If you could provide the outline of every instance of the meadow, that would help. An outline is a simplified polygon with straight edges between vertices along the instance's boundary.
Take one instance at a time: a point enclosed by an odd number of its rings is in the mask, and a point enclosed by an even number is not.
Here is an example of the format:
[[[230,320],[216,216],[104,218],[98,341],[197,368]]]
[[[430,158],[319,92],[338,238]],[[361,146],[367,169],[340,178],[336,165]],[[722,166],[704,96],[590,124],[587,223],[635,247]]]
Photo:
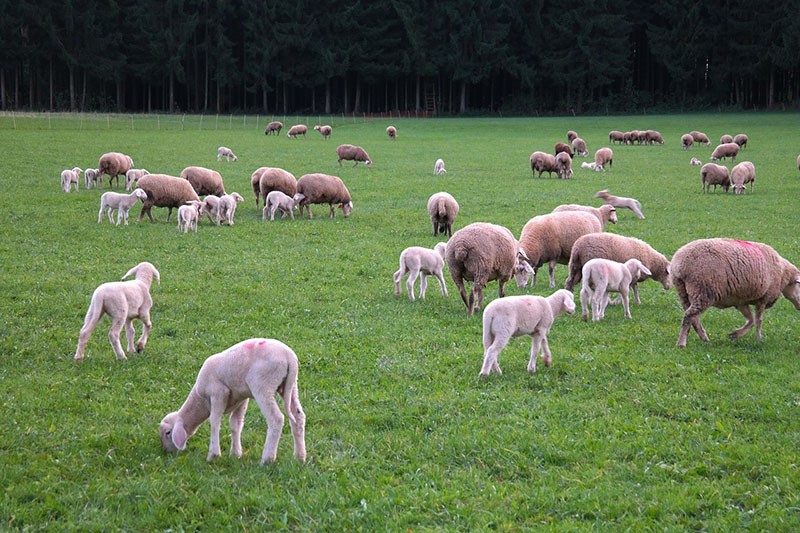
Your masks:
[[[706,114],[536,118],[372,119],[345,117],[275,117],[286,122],[331,123],[333,139],[263,136],[266,117],[0,116],[0,251],[4,260],[0,275],[0,403],[0,528],[26,530],[293,530],[338,531],[593,529],[800,530],[800,359],[799,315],[785,298],[766,312],[761,342],[751,332],[737,342],[726,335],[744,322],[738,311],[711,309],[701,317],[712,342],[703,344],[692,331],[686,350],[675,348],[682,312],[676,294],[649,280],[640,285],[642,305],[632,305],[633,319],[623,319],[620,306],[610,307],[601,323],[583,322],[579,314],[557,318],[549,336],[554,363],[528,375],[529,337],[515,339],[499,356],[504,375],[479,380],[482,352],[480,315],[469,318],[449,274],[447,299],[432,278],[425,301],[394,296],[392,278],[402,248],[435,244],[425,206],[430,194],[444,190],[456,196],[461,208],[454,230],[479,220],[505,225],[517,236],[528,219],[564,203],[599,205],[593,194],[602,189],[641,200],[646,220],[622,209],[608,231],[641,238],[669,257],[691,239],[719,236],[766,242],[795,264],[800,264],[797,113]],[[287,421],[275,465],[258,466],[267,426],[256,406],[250,405],[243,432],[243,458],[228,457],[228,423],[222,424],[223,457],[207,464],[209,429],[204,423],[181,454],[167,455],[161,450],[156,427],[163,416],[182,405],[205,358],[251,336],[277,338],[292,347],[300,359],[300,398],[306,413],[307,465],[294,461]],[[93,167],[106,151],[128,152],[140,169],[176,175],[187,165],[207,166],[221,171],[227,190],[243,194],[233,227],[201,224],[198,233],[178,234],[176,217],[167,225],[165,209],[153,208],[157,223],[135,223],[141,203],[133,208],[129,227],[96,222],[101,190],[60,191],[61,169]],[[145,259],[160,269],[162,283],[153,285],[153,328],[146,351],[116,362],[107,338],[108,319],[93,332],[83,364],[73,362],[78,333],[93,291]],[[250,188],[250,174],[259,166],[281,166],[298,176],[315,171],[339,175],[352,192],[354,208],[351,218],[327,218],[327,206],[316,206],[314,219],[262,221]],[[614,146],[614,169],[598,174],[578,167],[572,180],[532,179],[528,159],[533,150],[549,151],[574,128],[593,151],[607,144],[608,130],[658,129],[667,140],[664,146]],[[753,161],[758,171],[754,194],[702,194],[698,168],[687,164],[693,155],[707,162],[713,147],[680,148],[680,135],[698,128],[715,141],[724,133],[748,133],[751,142],[738,159]],[[364,146],[373,159],[373,167],[337,165],[335,147],[345,142]],[[507,294],[550,294],[545,267],[535,289],[507,285]],[[218,145],[231,146],[239,162],[215,161]],[[445,176],[431,175],[438,156],[448,164]],[[485,290],[484,306],[498,296],[494,281]],[[398,140],[390,141],[383,131],[390,122],[398,128]],[[568,270],[559,264],[555,281],[562,287]]]

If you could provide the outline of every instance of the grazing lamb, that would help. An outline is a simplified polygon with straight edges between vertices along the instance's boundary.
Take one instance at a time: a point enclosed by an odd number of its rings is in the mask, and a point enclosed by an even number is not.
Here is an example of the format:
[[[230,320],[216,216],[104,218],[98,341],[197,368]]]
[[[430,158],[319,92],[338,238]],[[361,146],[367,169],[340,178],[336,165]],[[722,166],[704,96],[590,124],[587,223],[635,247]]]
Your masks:
[[[564,153],[568,154],[570,158],[574,157],[573,151],[570,145],[565,143],[557,143],[554,148],[554,156],[556,156],[560,153]]]
[[[219,226],[221,223],[222,217],[220,211],[220,197],[213,195],[206,195],[203,201],[203,207],[200,214],[200,219],[202,219],[204,215],[208,217],[209,221]]]
[[[733,138],[733,142],[740,146],[741,149],[746,148],[748,141],[748,136],[745,134],[738,134]]]
[[[206,359],[199,372],[194,386],[180,409],[165,416],[159,424],[159,433],[162,446],[167,453],[185,449],[188,439],[207,418],[210,422],[210,442],[207,462],[221,455],[219,436],[222,416],[230,413],[231,441],[231,454],[237,458],[242,456],[241,434],[250,397],[254,398],[267,422],[267,435],[261,458],[261,465],[275,461],[284,421],[284,417],[275,399],[275,394],[280,394],[289,420],[294,443],[294,457],[302,463],[306,461],[305,432],[306,417],[299,399],[298,380],[298,359],[293,350],[282,342],[272,339],[253,338],[239,343]]]
[[[703,143],[707,145],[707,146],[711,146],[711,142],[706,134],[698,131],[693,131],[689,133],[693,137],[694,142],[699,143]]]
[[[684,150],[687,150],[693,145],[694,141],[693,137],[689,134],[684,134],[681,138],[681,140],[682,146]]]
[[[143,203],[147,198],[147,193],[139,188],[137,188],[129,194],[124,194],[111,191],[105,192],[101,197],[100,209],[98,216],[98,223],[102,222],[104,212],[106,212],[110,223],[114,224],[114,219],[112,213],[113,209],[117,210],[116,226],[120,224],[120,221],[124,219],[124,224],[128,226],[128,214],[131,207],[141,199]]]
[[[579,138],[574,138],[571,142],[574,152],[577,155],[584,157],[588,156],[588,151],[586,143],[583,139]]]
[[[459,210],[459,205],[453,196],[446,192],[440,192],[432,195],[427,202],[427,209],[430,216],[433,227],[433,235],[436,236],[440,231],[443,235],[452,236],[452,226]]]
[[[222,157],[225,157],[226,161],[230,162],[231,161],[237,161],[238,159],[231,149],[227,147],[222,146],[217,149],[217,161],[221,161]]]
[[[273,133],[278,135],[283,127],[283,123],[278,121],[269,122],[264,131],[265,135],[269,135]]]
[[[178,226],[179,232],[186,233],[191,229],[197,233],[198,222],[205,205],[204,202],[196,201],[192,201],[185,205],[181,205],[178,209]]]
[[[130,169],[125,173],[126,179],[126,190],[131,191],[137,183],[139,178],[150,173],[145,169]]]
[[[623,132],[615,130],[611,130],[613,131],[610,131],[608,136],[610,145],[611,144],[615,143],[613,142],[618,142],[619,144],[623,144],[624,142],[624,136]]]
[[[690,161],[690,165],[695,166],[697,166],[702,165],[702,161],[695,157],[692,157]]]
[[[552,172],[557,171],[555,157],[551,154],[539,151],[534,151],[530,157],[530,163],[533,177],[536,177],[536,171],[540,172],[538,177],[541,178],[542,172],[547,171],[550,177],[552,177]]]
[[[603,199],[605,203],[615,207],[616,208],[627,208],[634,212],[639,219],[644,219],[645,217],[642,212],[642,208],[640,203],[637,199],[616,196],[609,194],[607,189],[596,192],[594,198],[598,198]]]
[[[529,362],[527,368],[528,372],[532,374],[536,372],[536,359],[541,353],[546,368],[551,365],[552,358],[547,339],[547,335],[556,317],[564,313],[572,314],[575,309],[574,297],[571,292],[561,289],[547,297],[526,295],[520,296],[511,296],[490,302],[485,309],[483,317],[483,334],[484,360],[480,373],[480,377],[488,377],[492,371],[502,375],[502,371],[497,361],[499,354],[512,338],[527,335],[532,336],[532,343]]]
[[[303,175],[297,182],[297,191],[294,198],[298,205],[301,217],[305,207],[310,219],[314,217],[309,204],[330,204],[330,218],[335,218],[335,205],[342,209],[344,217],[348,218],[353,208],[353,204],[351,196],[343,181],[339,177],[318,173]]]
[[[229,194],[225,194],[219,198],[218,207],[218,216],[220,219],[224,219],[229,226],[234,225],[234,217],[237,205],[244,200],[242,196],[235,192]]]
[[[70,193],[73,184],[77,193],[79,187],[79,178],[82,171],[79,167],[75,167],[72,169],[66,169],[61,172],[61,185],[63,192]]]
[[[342,160],[355,161],[354,167],[360,162],[365,162],[367,167],[371,167],[371,160],[368,154],[362,147],[349,144],[343,144],[338,146],[336,150],[338,157],[338,163],[341,168],[342,164]]]
[[[593,170],[594,172],[596,166],[595,162],[585,162],[585,161],[581,163],[581,168]]]
[[[725,134],[721,136],[719,145],[720,144],[726,144],[731,143],[733,142],[733,138],[730,134]]]
[[[578,134],[574,131],[570,130],[566,132],[566,137],[568,141],[568,142],[573,143],[574,139],[578,138]]]
[[[615,206],[609,204],[599,207],[588,206],[576,204],[563,204],[556,207],[552,212],[553,213],[571,211],[578,211],[590,213],[594,215],[600,221],[602,230],[605,230],[606,223],[610,221],[612,224],[616,224],[618,220]]]
[[[273,167],[260,167],[251,175],[251,181],[254,193],[256,197],[256,204],[258,208],[259,194],[265,200],[268,194],[274,190],[278,190],[289,196],[294,196],[297,191],[297,180],[293,174],[281,168]]]
[[[127,339],[127,351],[133,354],[135,330],[132,323],[133,319],[139,319],[143,324],[143,331],[135,349],[138,353],[144,350],[152,324],[150,318],[150,311],[153,302],[149,291],[154,276],[160,282],[160,274],[150,262],[141,262],[122,277],[123,280],[130,276],[135,276],[134,280],[123,282],[110,282],[102,284],[94,291],[80,334],[74,361],[81,362],[84,358],[86,346],[93,331],[104,314],[108,314],[111,321],[109,339],[118,361],[127,359],[120,343],[120,334],[124,325]]]
[[[167,220],[168,223],[173,209],[192,201],[199,201],[199,197],[188,181],[180,178],[161,174],[148,174],[139,179],[137,185],[147,193],[147,199],[143,201],[143,206],[137,221],[140,223],[146,213],[151,222],[155,222],[151,212],[152,206],[169,208]]]
[[[596,322],[602,320],[609,301],[609,292],[618,292],[621,296],[625,318],[632,318],[630,311],[628,294],[632,284],[636,283],[640,276],[650,276],[651,272],[637,259],[629,259],[624,264],[609,259],[595,258],[585,263],[582,269],[582,288],[580,292],[580,298],[582,309],[582,316],[584,321],[588,321],[588,309],[591,302],[592,310],[592,321]]]
[[[134,165],[132,158],[126,154],[115,152],[109,152],[101,156],[97,168],[101,174],[109,174],[109,188],[116,177],[116,185],[119,185],[119,176],[127,173]]]
[[[399,296],[401,293],[400,284],[402,277],[408,274],[406,285],[408,294],[411,301],[415,301],[414,286],[417,277],[421,275],[420,288],[420,298],[424,300],[427,286],[427,277],[433,275],[438,279],[444,296],[448,296],[443,274],[444,261],[446,252],[446,243],[440,242],[432,249],[415,246],[406,248],[400,255],[399,264],[399,270],[394,273],[393,278],[395,286],[395,295]]]
[[[188,181],[199,196],[204,196],[210,194],[222,197],[225,193],[223,181],[221,175],[217,172],[211,169],[195,166],[185,167],[181,173],[180,177]]]
[[[397,129],[393,126],[389,126],[386,128],[386,132],[389,138],[393,140],[396,140],[397,136]]]
[[[710,191],[710,186],[714,184],[714,192],[719,184],[722,187],[724,192],[728,192],[730,185],[730,179],[727,167],[713,163],[708,163],[702,166],[700,173],[701,177],[702,190],[704,193]]]
[[[715,238],[695,240],[683,246],[674,254],[670,269],[670,276],[684,310],[683,320],[677,343],[677,347],[685,347],[690,326],[696,331],[701,340],[708,342],[708,337],[700,321],[700,314],[713,305],[721,309],[735,307],[746,319],[746,324],[730,333],[730,339],[739,339],[755,324],[757,340],[762,338],[761,326],[764,310],[773,306],[782,294],[800,311],[800,270],[781,256],[771,247],[762,243],[729,239]],[[750,309],[751,305],[755,307],[755,317]]]
[[[322,135],[323,139],[327,140],[331,135],[332,131],[332,127],[328,125],[316,125],[315,127],[314,125],[314,130],[319,132]]]
[[[597,150],[595,154],[595,171],[605,171],[606,164],[610,169],[613,164],[613,152],[609,147],[604,147]]]
[[[446,173],[445,164],[442,158],[436,160],[434,169],[433,174],[436,175],[440,175]]]
[[[751,183],[750,191],[752,194],[754,190],[755,174],[755,168],[753,163],[748,161],[742,161],[731,169],[730,177],[731,184],[735,194],[740,194],[745,192],[747,183]]]
[[[274,221],[275,212],[280,209],[282,218],[289,215],[292,220],[294,219],[294,212],[296,205],[295,199],[278,190],[269,192],[265,200],[265,206],[262,212],[262,219],[266,220],[268,216],[271,221]]]
[[[729,157],[734,163],[740,149],[739,145],[735,143],[731,142],[717,146],[712,153],[711,158],[712,161],[723,160]]]
[[[298,135],[302,135],[305,139],[307,131],[307,126],[300,124],[292,126],[287,134],[287,138],[297,138]]]
[[[86,189],[90,189],[94,185],[97,189],[99,181],[102,185],[102,175],[98,169],[89,168],[84,171],[85,185]]]
[[[572,177],[573,171],[571,166],[572,160],[570,155],[566,152],[559,152],[555,157],[556,172],[559,179],[568,179]]]

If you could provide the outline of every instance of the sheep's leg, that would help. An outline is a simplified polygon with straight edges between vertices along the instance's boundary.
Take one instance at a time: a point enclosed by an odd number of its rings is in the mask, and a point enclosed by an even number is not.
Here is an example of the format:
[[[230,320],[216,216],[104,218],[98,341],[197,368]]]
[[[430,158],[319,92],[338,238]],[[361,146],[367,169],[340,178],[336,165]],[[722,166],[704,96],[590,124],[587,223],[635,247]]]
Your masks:
[[[505,347],[508,343],[511,337],[505,336],[495,336],[490,345],[486,347],[484,354],[484,361],[479,375],[486,378],[493,371],[502,376],[502,372],[497,361],[499,354]]]
[[[483,289],[486,284],[486,280],[482,278],[476,278],[473,284],[470,299],[470,308],[468,316],[471,316],[476,310],[480,310],[483,297]],[[500,286],[501,297],[504,296],[503,291],[502,282]]]
[[[421,273],[420,278],[420,298],[424,300],[426,292],[427,286],[427,279],[428,275],[424,273]]]
[[[334,204],[330,204],[330,218],[335,218],[335,209]]]
[[[77,362],[81,362],[84,358],[86,345],[93,331],[103,315],[102,308],[102,304],[95,305],[95,302],[92,302],[86,316],[84,324],[79,333],[79,340],[74,358]]]
[[[436,220],[434,219],[432,219],[433,231],[433,235],[436,236],[438,235],[438,224]]]
[[[207,457],[208,462],[221,455],[220,443],[219,439],[220,435],[221,420],[227,403],[227,392],[218,391],[211,399],[209,422],[210,422],[210,436],[209,451]]]
[[[124,353],[120,341],[120,337],[121,331],[125,322],[125,318],[119,318],[121,319],[114,318],[108,335],[109,341],[118,360],[126,360],[127,358]]]
[[[763,314],[766,308],[766,305],[762,303],[755,306],[755,316],[756,334],[756,338],[760,341],[762,338],[762,334],[761,330]]]
[[[593,305],[592,302],[593,297],[591,288],[590,288],[588,283],[582,285],[580,293],[580,297],[582,313],[582,317],[584,321],[588,321],[589,313],[588,311],[590,306]]]
[[[99,210],[98,217],[98,224],[102,223],[102,219],[104,214],[105,208],[106,207],[101,205],[100,212]]]
[[[635,205],[634,205],[629,208],[637,215],[638,219],[645,219],[645,217],[639,207]]]
[[[132,319],[127,319],[124,325],[126,333],[127,345],[127,353],[134,353],[134,343],[135,331],[133,326]]]
[[[543,359],[545,366],[549,368],[551,366],[552,356],[549,346],[548,340],[545,331],[542,335],[541,340],[541,346],[543,354]]]
[[[402,278],[407,272],[404,264],[401,263],[399,270],[394,273],[393,278],[395,289],[395,295],[399,297],[401,293],[400,282]]]
[[[554,272],[557,262],[558,261],[554,260],[549,262],[549,267],[550,283],[549,287],[551,288],[555,288],[555,279]]]
[[[169,223],[171,216],[172,210],[173,212],[173,207],[169,207],[168,210],[167,223]],[[148,212],[149,214],[149,211]]]
[[[463,302],[467,309],[467,313],[469,317],[471,314],[471,304],[466,294],[463,279],[460,278],[460,276],[453,276],[453,279],[458,289]]]
[[[237,457],[241,457],[242,455],[241,435],[249,399],[245,399],[231,412],[229,421],[231,432],[231,455]]]
[[[120,221],[121,223],[123,217],[122,215],[122,211],[121,207],[118,207],[116,217],[116,221],[115,225],[120,225]],[[127,221],[126,224],[127,226]]]
[[[696,302],[693,302],[685,311],[677,344],[678,347],[686,347],[688,332],[690,325],[696,332],[702,341],[708,342],[709,340],[707,335],[699,319],[699,315],[708,308],[708,305],[703,305]]]
[[[605,307],[603,304],[606,297],[607,299],[607,289],[608,281],[601,278],[601,279],[595,281],[594,292],[592,302],[593,317],[592,315],[593,322],[597,322],[603,319]]]
[[[638,283],[634,280],[630,285],[634,295],[634,300],[637,305],[641,305],[641,302],[639,297],[638,288]]]
[[[541,350],[542,336],[535,332],[532,335],[532,342],[530,355],[530,359],[527,367],[527,371],[533,375],[536,371],[536,364],[538,355]]]
[[[439,271],[435,273],[435,275],[439,282],[441,287],[442,293],[444,296],[448,296],[448,294],[445,282],[442,271]]]
[[[259,394],[256,399],[263,415],[267,421],[268,429],[265,443],[262,454],[261,464],[270,463],[275,461],[277,454],[277,450],[284,421],[284,416],[281,412],[274,396],[276,391],[265,391],[264,395]]]
[[[745,324],[741,327],[733,331],[729,334],[729,338],[734,340],[740,338],[756,323],[752,313],[748,305],[736,306],[736,308],[746,319]],[[756,335],[760,339],[760,335]]]
[[[140,309],[139,318],[143,324],[143,331],[141,336],[138,341],[136,348],[136,352],[142,352],[145,348],[152,325],[150,316],[149,309]]]
[[[620,288],[620,294],[622,299],[622,303],[624,311],[624,318],[633,318],[630,312],[629,295],[629,288],[624,286]]]
[[[416,279],[420,272],[417,270],[411,269],[409,273],[408,277],[406,281],[406,284],[408,295],[411,301],[415,301],[414,290],[414,284]]]
[[[290,426],[293,438],[294,454],[295,458],[302,462],[306,461],[305,432],[306,417],[299,399],[299,393],[296,385],[292,390],[291,410],[294,421],[289,417]],[[287,405],[285,393],[281,395],[284,401],[284,406]]]

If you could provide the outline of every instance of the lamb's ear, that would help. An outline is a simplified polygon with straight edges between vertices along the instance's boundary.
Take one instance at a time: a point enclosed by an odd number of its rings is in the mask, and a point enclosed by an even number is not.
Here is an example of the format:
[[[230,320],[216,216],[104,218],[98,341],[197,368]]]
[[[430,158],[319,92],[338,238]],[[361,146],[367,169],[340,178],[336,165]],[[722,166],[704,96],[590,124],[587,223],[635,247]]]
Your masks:
[[[643,265],[642,267],[642,271],[645,275],[650,276],[652,275],[652,273],[647,267]]]
[[[135,276],[136,273],[139,267],[139,265],[136,265],[136,266],[130,269],[121,279],[123,279],[123,280],[130,276]]]
[[[160,274],[157,269],[156,270],[154,266],[153,268],[153,272],[159,284],[160,284]]]
[[[182,420],[178,419],[172,429],[171,438],[174,445],[180,450],[185,450],[188,438]]]

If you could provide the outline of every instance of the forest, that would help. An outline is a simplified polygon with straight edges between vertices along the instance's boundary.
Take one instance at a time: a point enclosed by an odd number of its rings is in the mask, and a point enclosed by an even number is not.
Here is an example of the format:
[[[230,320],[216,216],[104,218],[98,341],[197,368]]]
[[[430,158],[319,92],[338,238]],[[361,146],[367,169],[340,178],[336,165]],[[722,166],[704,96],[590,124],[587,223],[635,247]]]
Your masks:
[[[0,0],[0,97],[2,110],[200,113],[342,113],[434,115],[493,114],[561,114],[720,109],[798,109],[800,91],[800,0],[757,3],[740,0],[665,0],[653,3],[624,0],[441,0],[43,0]]]

